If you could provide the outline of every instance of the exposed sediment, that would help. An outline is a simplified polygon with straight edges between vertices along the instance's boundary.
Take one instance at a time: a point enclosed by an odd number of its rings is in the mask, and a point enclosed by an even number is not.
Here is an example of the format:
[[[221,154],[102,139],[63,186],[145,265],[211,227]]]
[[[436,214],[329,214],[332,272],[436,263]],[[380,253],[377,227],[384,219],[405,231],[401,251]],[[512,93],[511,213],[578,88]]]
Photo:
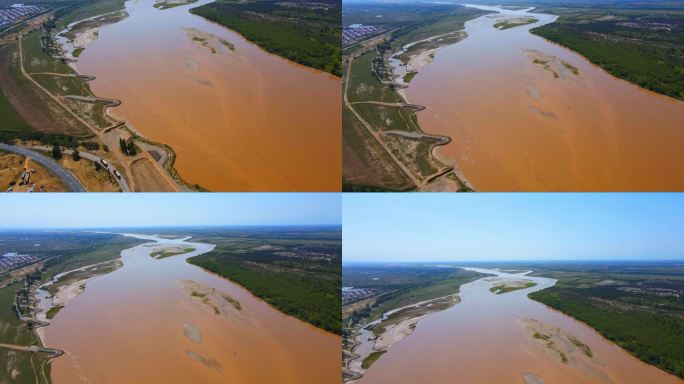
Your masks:
[[[460,301],[458,294],[453,294],[394,309],[383,314],[381,318],[355,330],[355,344],[350,351],[345,351],[345,358],[343,382],[352,382],[363,377],[365,371],[381,354],[385,353],[396,344],[413,333],[419,321],[434,313],[447,309]]]
[[[533,340],[537,346],[543,349],[544,353],[551,356],[559,362],[571,366],[575,369],[597,380],[602,383],[612,383],[610,377],[605,373],[604,368],[600,360],[594,353],[590,347],[573,335],[557,327],[547,324],[535,319],[526,318],[518,319],[518,324],[522,327]]]

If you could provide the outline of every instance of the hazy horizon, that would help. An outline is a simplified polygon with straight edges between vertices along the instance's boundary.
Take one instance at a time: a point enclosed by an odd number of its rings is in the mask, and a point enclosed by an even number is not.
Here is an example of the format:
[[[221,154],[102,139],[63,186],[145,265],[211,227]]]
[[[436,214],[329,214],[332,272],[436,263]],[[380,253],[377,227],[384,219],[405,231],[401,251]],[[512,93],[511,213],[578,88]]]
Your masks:
[[[480,194],[461,194],[456,198],[447,194],[418,194],[343,196],[344,263],[367,262],[393,263],[410,262],[461,262],[498,261],[502,262],[567,261],[581,261],[588,260],[605,261],[684,260],[684,247],[679,229],[684,226],[684,197],[674,194]]]
[[[6,219],[0,226],[0,231],[16,230],[97,229],[200,227],[333,226],[341,225],[341,206],[339,194],[325,193],[224,193],[125,194],[61,194],[55,195],[33,194],[27,195],[7,194],[0,204],[0,211]]]

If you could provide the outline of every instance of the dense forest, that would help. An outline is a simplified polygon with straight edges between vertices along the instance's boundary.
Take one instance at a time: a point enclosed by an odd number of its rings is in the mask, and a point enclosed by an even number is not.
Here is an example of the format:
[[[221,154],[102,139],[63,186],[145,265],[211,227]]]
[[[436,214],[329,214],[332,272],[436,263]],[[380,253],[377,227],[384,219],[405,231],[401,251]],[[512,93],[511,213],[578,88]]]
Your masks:
[[[587,324],[609,339],[633,354],[641,360],[684,378],[684,319],[681,312],[681,299],[672,299],[670,303],[659,303],[657,311],[648,309],[648,304],[653,301],[641,295],[629,294],[612,286],[597,286],[589,288],[554,287],[530,294],[529,297],[563,312]]]
[[[228,0],[220,0],[190,10],[191,12],[235,30],[249,40],[257,44],[267,51],[301,64],[328,72],[341,77],[341,25],[341,9],[338,2],[327,3],[321,2],[312,3],[306,2],[282,2],[266,0],[239,2]]]
[[[567,17],[561,16],[557,22],[533,29],[530,32],[577,51],[592,62],[618,77],[629,81],[650,90],[679,99],[684,100],[684,15],[664,15],[607,14],[599,18],[594,12],[590,18],[575,13]]]
[[[337,334],[341,334],[341,244],[338,233],[328,232],[336,238],[326,238],[326,233],[301,232],[298,239],[287,233],[230,238],[210,238],[217,246],[215,250],[207,254],[189,258],[187,261],[218,274],[243,286],[252,293],[285,313],[310,323],[315,326]]]

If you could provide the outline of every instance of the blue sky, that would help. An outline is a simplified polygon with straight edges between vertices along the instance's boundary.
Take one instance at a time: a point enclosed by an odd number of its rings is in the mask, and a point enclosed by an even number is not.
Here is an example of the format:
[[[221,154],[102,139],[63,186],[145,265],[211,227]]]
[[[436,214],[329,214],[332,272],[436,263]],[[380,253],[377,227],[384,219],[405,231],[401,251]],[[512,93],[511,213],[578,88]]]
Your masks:
[[[341,221],[341,203],[340,194],[330,193],[173,193],[160,194],[148,193],[114,194],[90,193],[79,194],[61,193],[44,194],[35,193],[31,194],[4,194],[0,199],[0,229],[43,228],[126,227],[208,225],[339,225]]]
[[[474,260],[607,259],[684,259],[684,194],[588,194],[584,193],[564,194],[484,194],[411,193],[407,194],[343,194],[343,258],[344,262],[367,261],[449,261]]]

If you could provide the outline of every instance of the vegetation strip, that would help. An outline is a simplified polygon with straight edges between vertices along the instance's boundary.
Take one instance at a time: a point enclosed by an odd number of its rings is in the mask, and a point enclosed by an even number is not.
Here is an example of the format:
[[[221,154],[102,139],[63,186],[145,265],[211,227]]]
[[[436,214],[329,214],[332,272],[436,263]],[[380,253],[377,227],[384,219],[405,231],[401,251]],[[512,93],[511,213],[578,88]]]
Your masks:
[[[656,262],[653,265],[630,265],[619,270],[612,269],[610,264],[603,265],[579,266],[561,265],[557,267],[538,268],[537,275],[558,279],[557,283],[554,287],[530,294],[530,298],[543,303],[589,325],[604,336],[646,363],[653,365],[684,379],[684,351],[681,347],[684,343],[684,306],[679,292],[684,292],[684,281],[680,268],[661,268]]]
[[[341,29],[339,23],[341,12],[340,3],[333,1],[309,2],[307,1],[286,3],[274,0],[250,0],[242,1],[219,0],[192,9],[189,11],[236,31],[249,40],[255,43],[267,51],[298,63],[336,75],[341,77]]]
[[[684,6],[674,7],[657,2],[642,9],[633,9],[627,5],[616,4],[592,6],[587,5],[570,8],[545,6],[541,7],[536,11],[560,15],[556,22],[532,29],[530,32],[578,52],[592,62],[615,76],[626,80],[645,88],[684,101]]]
[[[239,230],[232,236],[233,231],[204,232],[198,233],[195,239],[217,245],[212,252],[186,259],[190,263],[196,265],[222,276],[243,286],[256,296],[262,299],[282,312],[300,319],[324,330],[341,335],[340,302],[341,280],[341,238],[338,229],[326,227],[319,228],[272,229],[256,230],[247,235]]]
[[[344,62],[346,75],[344,79],[343,112],[344,157],[343,191],[429,189],[438,184],[440,189],[459,191],[473,191],[472,187],[454,164],[447,164],[435,156],[436,147],[448,144],[452,138],[422,133],[415,113],[426,107],[406,102],[403,91],[423,66],[431,61],[437,49],[459,41],[466,36],[462,31],[465,21],[487,12],[453,5],[413,5],[397,5],[390,7],[370,8],[374,13],[384,16],[380,21],[367,19],[368,6],[364,5],[359,11],[352,7],[345,15],[344,24],[367,25],[376,26],[386,33],[358,41],[346,48]],[[394,72],[400,65],[406,68],[406,74],[402,76]]]

